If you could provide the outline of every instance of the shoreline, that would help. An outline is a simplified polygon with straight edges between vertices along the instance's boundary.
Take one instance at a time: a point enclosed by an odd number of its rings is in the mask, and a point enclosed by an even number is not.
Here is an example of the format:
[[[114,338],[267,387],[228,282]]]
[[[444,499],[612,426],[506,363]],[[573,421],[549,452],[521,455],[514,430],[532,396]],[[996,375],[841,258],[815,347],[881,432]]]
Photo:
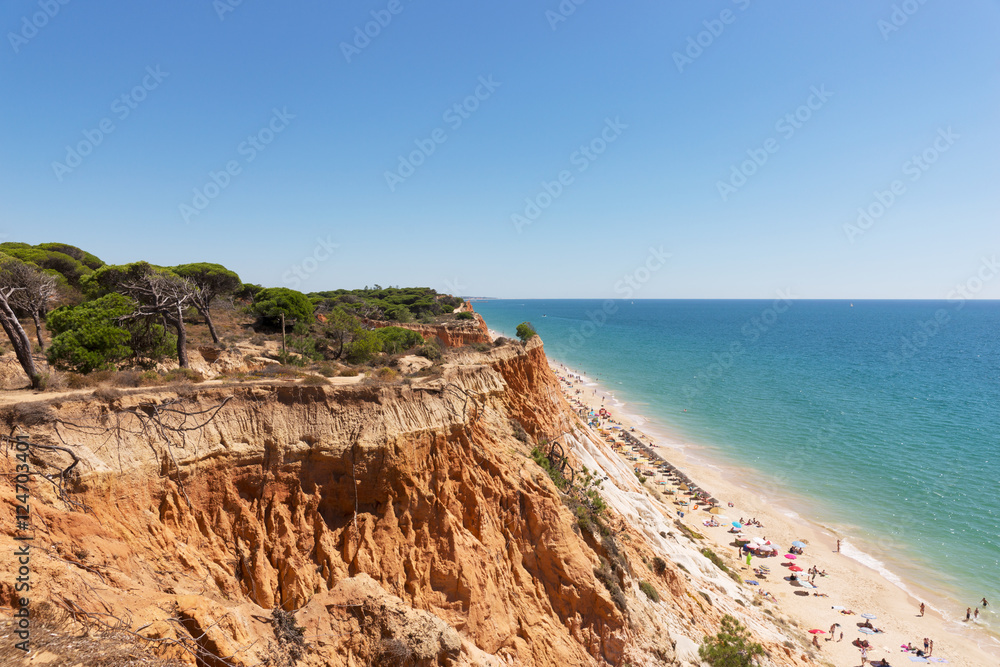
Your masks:
[[[871,658],[884,658],[895,663],[909,662],[910,655],[899,648],[907,642],[920,647],[924,636],[936,641],[932,655],[963,666],[1000,663],[1000,640],[979,624],[966,624],[945,611],[960,604],[945,593],[932,591],[896,573],[889,564],[865,550],[865,540],[809,518],[820,505],[792,494],[775,494],[761,486],[765,473],[756,469],[742,468],[718,460],[720,453],[711,447],[691,442],[669,425],[629,410],[631,406],[593,378],[550,358],[549,365],[558,376],[566,399],[575,399],[597,411],[604,406],[624,428],[635,427],[663,458],[690,476],[693,482],[721,500],[721,508],[731,521],[755,516],[766,528],[750,528],[750,535],[776,537],[777,543],[787,548],[793,540],[802,539],[810,545],[797,562],[806,567],[814,565],[831,574],[816,581],[819,592],[830,597],[816,597],[784,581],[783,557],[764,559],[772,569],[771,579],[762,587],[775,595],[779,606],[805,628],[828,628],[838,622],[844,635],[843,642],[820,642],[820,656],[845,664],[858,658],[859,650],[850,644],[856,638],[865,638],[853,626],[860,621],[859,616],[844,616],[830,608],[835,605],[881,617],[874,625],[886,629],[886,633],[866,637],[872,642]],[[724,526],[712,529],[701,524],[713,515],[701,511],[685,512],[684,523],[705,536],[721,557],[745,579],[755,576],[737,561],[737,548]],[[927,604],[927,616],[917,619],[917,609],[921,601]],[[568,374],[581,376],[582,380],[567,386]],[[804,512],[792,510],[790,505],[805,505]],[[842,541],[840,554],[835,551],[838,536]]]

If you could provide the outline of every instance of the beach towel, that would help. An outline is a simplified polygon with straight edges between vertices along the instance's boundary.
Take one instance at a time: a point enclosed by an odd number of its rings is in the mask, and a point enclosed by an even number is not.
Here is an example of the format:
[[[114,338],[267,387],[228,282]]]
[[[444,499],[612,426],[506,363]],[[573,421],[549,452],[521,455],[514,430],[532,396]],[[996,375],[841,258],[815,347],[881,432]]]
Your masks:
[[[910,659],[911,662],[927,663],[929,660],[922,657],[911,656]]]

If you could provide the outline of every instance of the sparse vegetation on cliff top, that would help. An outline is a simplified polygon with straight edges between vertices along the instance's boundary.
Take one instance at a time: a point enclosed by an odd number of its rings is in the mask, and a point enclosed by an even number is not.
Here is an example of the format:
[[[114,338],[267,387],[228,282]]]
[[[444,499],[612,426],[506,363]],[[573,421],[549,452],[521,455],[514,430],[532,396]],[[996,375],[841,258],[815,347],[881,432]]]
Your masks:
[[[162,268],[142,261],[110,266],[84,250],[62,243],[29,244],[12,242],[0,244],[0,321],[21,367],[35,389],[58,389],[74,384],[72,376],[105,371],[152,371],[162,376],[172,363],[187,369],[198,356],[189,359],[188,349],[214,347],[209,363],[226,350],[243,345],[247,371],[233,371],[237,379],[267,357],[304,369],[319,363],[337,362],[355,366],[392,365],[399,354],[417,354],[436,362],[442,358],[441,347],[427,333],[379,324],[386,321],[426,323],[440,327],[474,318],[471,312],[454,312],[465,305],[461,297],[440,294],[429,288],[372,288],[303,293],[287,288],[243,283],[237,273],[217,263],[200,262]],[[445,346],[457,346],[475,341],[468,333],[451,335],[444,329]],[[47,351],[48,368],[36,357],[38,351]],[[281,342],[281,353],[275,353],[268,341]],[[146,377],[142,384],[157,383]],[[359,370],[339,375],[358,375]]]

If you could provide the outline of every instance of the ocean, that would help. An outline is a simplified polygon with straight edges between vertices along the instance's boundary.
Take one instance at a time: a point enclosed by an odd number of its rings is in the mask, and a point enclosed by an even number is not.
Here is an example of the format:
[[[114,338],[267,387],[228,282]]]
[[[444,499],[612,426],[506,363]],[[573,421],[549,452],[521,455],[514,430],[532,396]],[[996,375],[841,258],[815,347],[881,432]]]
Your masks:
[[[847,538],[851,554],[917,595],[934,594],[931,604],[955,621],[985,596],[992,606],[979,623],[995,634],[1000,630],[996,610],[1000,597],[1000,301],[794,301],[776,300],[492,300],[473,303],[492,330],[513,338],[516,324],[528,320],[542,338],[548,357],[593,377],[614,393],[622,411],[649,419],[695,448],[705,460],[743,469],[745,479],[769,498]]]

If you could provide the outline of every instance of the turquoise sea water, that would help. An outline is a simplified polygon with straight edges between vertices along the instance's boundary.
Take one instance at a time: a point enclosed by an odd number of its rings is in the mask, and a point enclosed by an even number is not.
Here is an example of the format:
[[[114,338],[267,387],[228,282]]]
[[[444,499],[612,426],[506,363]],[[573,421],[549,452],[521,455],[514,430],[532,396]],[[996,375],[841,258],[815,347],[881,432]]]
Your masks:
[[[919,593],[933,592],[944,615],[956,619],[985,595],[992,605],[980,624],[994,631],[1000,629],[994,609],[1000,606],[1000,302],[862,301],[530,300],[501,300],[474,303],[491,328],[512,338],[518,322],[530,321],[542,337],[549,357],[596,378],[625,404],[623,411],[655,419],[685,440],[703,446],[705,457],[748,469],[754,485],[810,519],[837,530],[862,552],[853,554]]]

